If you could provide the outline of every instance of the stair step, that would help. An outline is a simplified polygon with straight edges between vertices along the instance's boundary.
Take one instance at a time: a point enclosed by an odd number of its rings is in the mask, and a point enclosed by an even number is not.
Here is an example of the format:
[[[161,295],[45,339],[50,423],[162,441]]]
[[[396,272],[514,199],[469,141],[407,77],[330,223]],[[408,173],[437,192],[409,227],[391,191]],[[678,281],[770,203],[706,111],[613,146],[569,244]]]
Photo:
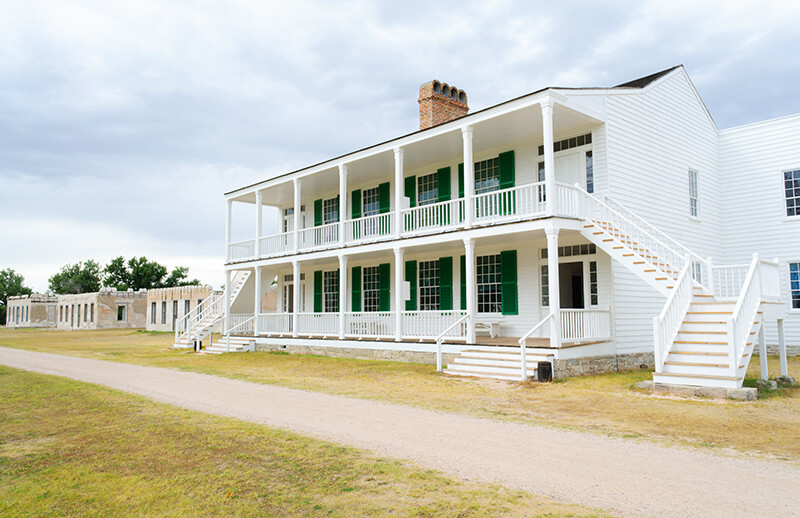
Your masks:
[[[661,372],[657,372],[653,375],[676,377],[677,378],[700,378],[718,380],[724,380],[737,381],[740,379],[736,377],[727,376],[723,375],[709,375],[693,374],[673,373]]]
[[[674,343],[679,344],[689,344],[712,345],[728,345],[728,343],[726,342],[714,341],[695,341],[679,340],[675,340]]]
[[[665,365],[669,365],[691,367],[709,367],[728,368],[730,364],[716,363],[694,362],[688,362],[676,360],[669,360],[664,362]]]
[[[689,331],[679,330],[678,333],[681,334],[706,334],[715,335],[715,334],[724,335],[728,333],[725,331]]]
[[[468,377],[486,378],[502,380],[509,381],[521,381],[521,374],[513,375],[504,374],[482,373],[465,373],[458,371],[454,371],[450,369],[444,369],[443,373],[453,376]],[[536,375],[529,375],[529,378],[532,378]]]
[[[727,357],[729,353],[725,352],[719,352],[701,351],[691,350],[693,351],[677,350],[670,350],[670,355],[674,354],[677,355],[687,355],[710,356],[714,356]]]

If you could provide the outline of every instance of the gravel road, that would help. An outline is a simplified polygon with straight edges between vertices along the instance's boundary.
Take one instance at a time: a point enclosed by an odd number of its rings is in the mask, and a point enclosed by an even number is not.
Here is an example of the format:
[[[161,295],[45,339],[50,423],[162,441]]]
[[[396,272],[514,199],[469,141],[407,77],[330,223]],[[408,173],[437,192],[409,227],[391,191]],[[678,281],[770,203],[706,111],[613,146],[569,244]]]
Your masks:
[[[800,516],[800,470],[784,462],[722,456],[685,448],[674,448],[625,439],[436,412],[406,406],[265,385],[188,372],[48,354],[0,347],[0,363],[11,367],[99,384],[193,410],[237,418],[368,450],[383,456],[405,459],[456,477],[501,484],[566,502],[601,508],[622,516]]]

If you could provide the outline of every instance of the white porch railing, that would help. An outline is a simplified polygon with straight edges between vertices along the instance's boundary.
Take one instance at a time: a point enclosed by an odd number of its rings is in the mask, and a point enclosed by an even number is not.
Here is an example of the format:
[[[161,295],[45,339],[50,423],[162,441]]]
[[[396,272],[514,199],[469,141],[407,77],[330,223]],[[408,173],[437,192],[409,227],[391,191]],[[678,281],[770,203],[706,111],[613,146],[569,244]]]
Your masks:
[[[741,292],[744,285],[749,267],[749,265],[746,264],[742,265],[715,265],[712,267],[713,283],[713,287],[715,298],[722,299],[736,300]]]
[[[228,246],[228,254],[229,262],[239,261],[251,259],[255,258],[255,240],[253,239],[230,243]]]
[[[466,315],[466,311],[408,311],[402,313],[402,326],[403,336],[408,338],[427,339],[437,339],[444,329],[449,329],[453,324],[461,319]],[[448,331],[447,338],[464,338],[467,334],[467,324],[463,323],[454,327]]]
[[[663,372],[664,363],[669,353],[670,348],[673,343],[682,324],[685,316],[691,304],[693,295],[693,284],[690,271],[692,267],[691,262],[687,256],[686,263],[682,269],[671,293],[659,316],[653,318],[655,368],[655,372]]]
[[[473,200],[474,219],[476,223],[486,224],[516,220],[537,216],[544,216],[546,212],[545,185],[543,181],[500,190],[483,193],[476,195]]]
[[[355,243],[375,241],[394,237],[394,213],[390,212],[345,221],[345,241],[348,243]]]
[[[339,313],[298,313],[298,334],[310,336],[338,337],[339,331]]]
[[[287,232],[269,236],[261,237],[259,241],[259,257],[268,257],[286,254],[293,251],[293,232]]]
[[[555,196],[552,198],[555,204],[553,208],[553,214],[557,216],[574,217],[581,217],[581,204],[583,200],[582,194],[587,193],[577,186],[571,186],[563,183],[557,182],[555,186]]]
[[[345,334],[350,336],[372,338],[385,338],[394,336],[395,313],[391,312],[351,312],[345,314]]]
[[[337,245],[339,242],[339,230],[340,224],[337,222],[324,225],[302,229],[299,233],[299,248],[303,250],[317,248],[323,248]]]
[[[781,288],[779,264],[779,258],[771,260],[760,259],[758,264],[762,301],[771,302],[779,302],[781,299]]]
[[[292,323],[293,317],[292,313],[263,313],[258,315],[258,323],[259,335],[286,335],[292,333]]]
[[[233,333],[240,335],[250,335],[254,334],[255,315],[251,314],[232,314],[230,317],[228,327],[225,332],[226,336]]]
[[[731,317],[727,320],[728,335],[730,347],[729,355],[731,376],[738,377],[738,367],[744,354],[753,324],[756,320],[761,300],[761,288],[759,276],[759,262],[757,254],[754,254],[746,275],[742,290],[738,298]]]
[[[560,314],[562,338],[562,342],[579,342],[605,340],[611,338],[610,309],[591,309],[561,309]]]
[[[456,199],[454,200],[444,201],[401,210],[401,221],[403,222],[402,235],[416,235],[455,227],[461,224],[464,219],[464,199]]]

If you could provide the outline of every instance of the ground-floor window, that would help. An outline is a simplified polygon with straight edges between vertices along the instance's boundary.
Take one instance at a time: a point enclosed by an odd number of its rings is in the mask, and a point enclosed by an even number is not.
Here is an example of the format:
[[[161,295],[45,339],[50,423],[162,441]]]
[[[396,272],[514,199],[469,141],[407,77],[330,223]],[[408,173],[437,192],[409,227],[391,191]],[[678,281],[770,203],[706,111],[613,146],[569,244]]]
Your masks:
[[[380,305],[380,269],[377,265],[373,267],[365,267],[363,270],[363,280],[362,284],[363,288],[364,312],[374,312],[379,311]]]
[[[166,317],[167,305],[166,301],[162,301],[161,306],[161,324],[164,325],[166,324]]]
[[[84,317],[84,322],[85,324],[88,320],[88,304],[84,304],[84,314],[83,319]]]
[[[419,309],[423,311],[434,311],[440,309],[440,281],[439,260],[433,260],[429,261],[421,261],[418,268],[419,282],[419,295],[420,305]]]
[[[120,322],[125,322],[127,319],[127,306],[125,305],[118,305],[117,308],[117,321]]]
[[[476,271],[477,275],[478,307],[478,313],[500,313],[502,309],[502,298],[501,265],[500,254],[484,256],[477,257],[477,266]]]
[[[800,309],[800,262],[795,262],[793,263],[789,263],[790,286],[792,309]]]
[[[155,325],[156,321],[156,302],[152,302],[151,305],[151,314],[150,323]]]
[[[323,312],[339,312],[339,271],[337,270],[323,272]]]
[[[188,299],[184,301],[184,315],[188,315],[190,311],[190,300]]]
[[[62,322],[64,321],[64,313],[63,309],[64,309],[63,305],[60,305],[59,308],[59,321]]]
[[[598,284],[597,261],[589,261],[589,272],[590,302],[591,305],[594,306],[598,305]]]
[[[91,303],[90,306],[90,322],[93,323],[94,321],[94,303]]]

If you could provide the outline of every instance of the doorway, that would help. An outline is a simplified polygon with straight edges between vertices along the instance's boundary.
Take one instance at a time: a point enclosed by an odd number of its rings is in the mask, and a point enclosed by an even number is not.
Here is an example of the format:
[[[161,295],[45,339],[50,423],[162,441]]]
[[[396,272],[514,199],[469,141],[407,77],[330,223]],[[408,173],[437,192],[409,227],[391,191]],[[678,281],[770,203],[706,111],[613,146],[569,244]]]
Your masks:
[[[559,263],[560,304],[561,308],[568,309],[585,309],[584,290],[584,273],[583,262],[579,262]]]

